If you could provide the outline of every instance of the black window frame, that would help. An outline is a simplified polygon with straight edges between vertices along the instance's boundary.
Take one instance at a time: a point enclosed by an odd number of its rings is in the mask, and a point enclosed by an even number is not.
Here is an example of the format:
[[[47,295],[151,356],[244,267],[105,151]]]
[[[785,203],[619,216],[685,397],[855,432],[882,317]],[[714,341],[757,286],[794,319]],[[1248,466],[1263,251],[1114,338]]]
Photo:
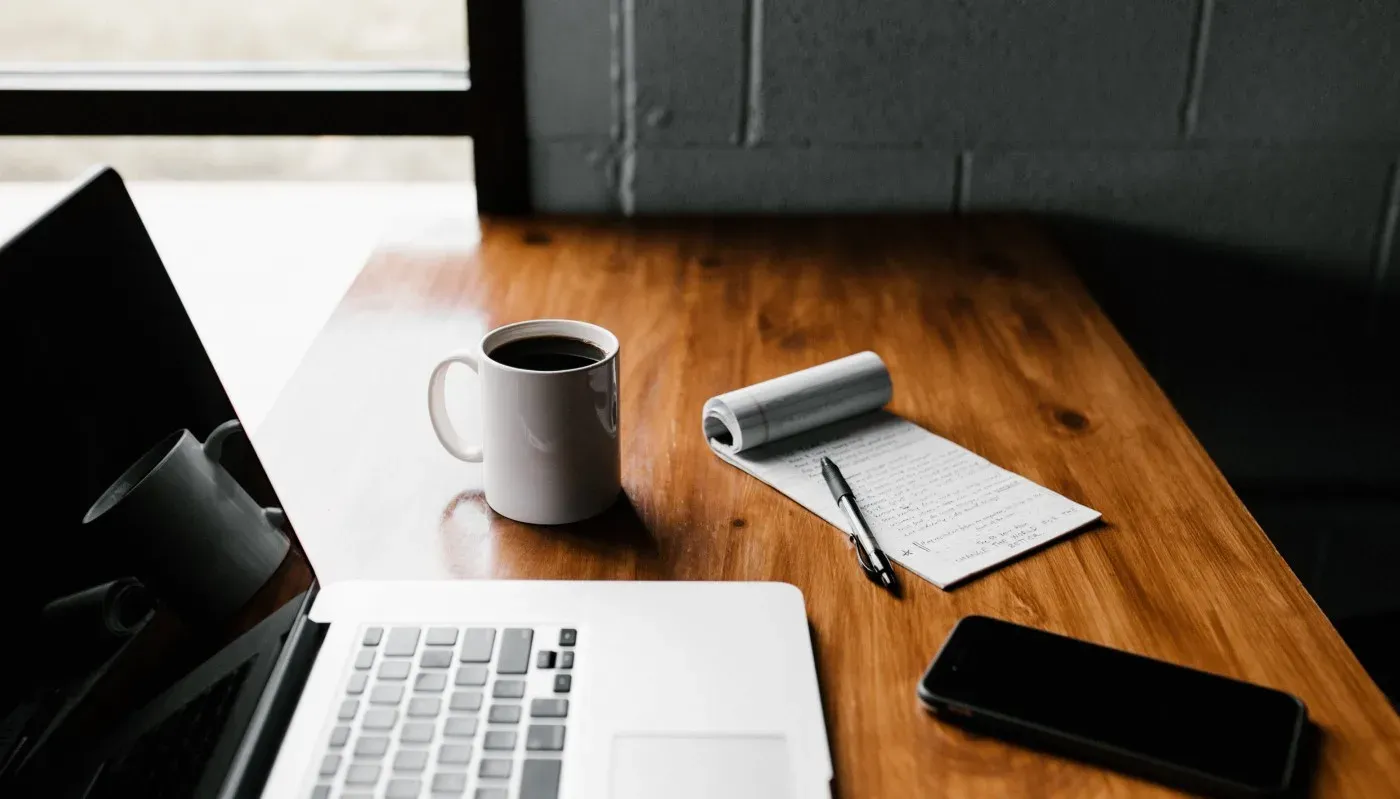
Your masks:
[[[525,124],[523,0],[463,0],[467,5],[469,65],[465,76],[458,71],[371,65],[239,66],[212,64],[209,68],[136,64],[129,67],[95,67],[79,63],[31,66],[19,70],[0,61],[0,136],[467,136],[472,137],[478,210],[484,214],[523,214],[531,210]]]

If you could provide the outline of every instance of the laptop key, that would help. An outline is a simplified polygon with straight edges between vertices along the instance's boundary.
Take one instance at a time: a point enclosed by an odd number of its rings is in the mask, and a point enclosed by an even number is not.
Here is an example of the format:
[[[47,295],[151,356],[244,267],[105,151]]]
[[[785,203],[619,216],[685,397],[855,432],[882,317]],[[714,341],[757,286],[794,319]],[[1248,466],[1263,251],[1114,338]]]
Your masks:
[[[406,656],[411,657],[416,651],[420,633],[419,628],[409,627],[397,627],[390,630],[384,651],[386,656]]]
[[[444,744],[439,748],[438,765],[465,765],[470,762],[471,744]]]
[[[427,692],[440,693],[445,689],[447,680],[447,675],[443,673],[421,673],[416,676],[414,687],[415,692]]]
[[[556,658],[556,653],[551,650],[540,650],[537,655],[536,664],[536,669],[549,669],[554,667]]]
[[[569,703],[567,699],[561,698],[537,698],[532,701],[530,715],[536,718],[563,718],[567,717]]]
[[[450,705],[451,710],[456,711],[468,711],[472,712],[480,710],[483,700],[482,693],[478,691],[457,691],[452,694]]]
[[[435,627],[428,630],[425,641],[427,645],[434,646],[452,646],[456,644],[458,633],[457,627]]]
[[[506,788],[494,786],[492,787],[479,787],[474,795],[474,799],[508,799],[508,793]]]
[[[397,705],[402,699],[404,692],[404,686],[397,684],[381,684],[374,687],[371,692],[369,700],[372,705]]]
[[[411,722],[405,724],[400,732],[399,740],[403,744],[421,744],[430,743],[434,736],[434,724],[430,722]]]
[[[358,670],[368,670],[373,664],[376,650],[372,648],[363,648],[357,655],[355,660],[354,667]]]
[[[387,752],[389,741],[388,737],[376,736],[363,736],[358,739],[354,749],[355,758],[376,758],[381,757]]]
[[[405,749],[398,752],[394,758],[393,771],[403,771],[422,772],[426,767],[428,756],[427,751],[419,749]]]
[[[478,719],[475,717],[449,717],[444,726],[444,735],[448,737],[473,737],[478,727]]]
[[[560,652],[558,663],[558,668],[563,669],[571,669],[574,665],[575,652],[570,650]]]
[[[398,711],[390,708],[371,708],[366,713],[362,722],[362,728],[369,730],[388,730],[394,727],[398,718]]]
[[[493,688],[492,696],[495,698],[523,698],[525,691],[525,682],[522,680],[500,680],[498,679]]]
[[[513,750],[516,745],[517,736],[516,732],[508,730],[490,730],[485,733],[483,745],[483,749],[490,750]]]
[[[517,723],[521,720],[522,709],[520,705],[512,704],[496,704],[491,707],[488,717],[488,721],[492,723],[499,723],[510,724]]]
[[[341,705],[338,714],[338,719],[343,720],[352,720],[355,716],[358,710],[359,704],[358,700],[350,699],[352,700],[345,700]]]
[[[367,764],[355,764],[350,766],[347,772],[346,781],[347,784],[373,784],[378,781],[381,771],[381,767],[377,765]]]
[[[414,779],[401,779],[391,779],[388,783],[385,795],[386,799],[416,799],[421,792],[422,784],[420,780]]]
[[[564,647],[571,647],[576,645],[577,639],[577,629],[566,628],[561,630],[559,638],[559,646]]]
[[[328,785],[318,785],[313,788],[311,799],[330,799],[332,786]]]
[[[356,672],[351,675],[345,692],[349,695],[359,695],[363,693],[368,681],[369,675],[363,672]]]
[[[387,660],[381,664],[378,673],[378,679],[383,680],[400,681],[406,679],[411,669],[411,665],[408,661],[398,660]]]
[[[319,770],[319,775],[323,777],[330,777],[335,775],[339,768],[342,759],[340,755],[336,754],[329,754],[324,757]]]
[[[486,666],[478,665],[463,665],[458,670],[455,679],[455,684],[459,686],[485,686],[488,676],[488,670]]]
[[[501,651],[497,663],[497,673],[502,674],[524,674],[528,671],[533,635],[533,630],[528,628],[509,628],[503,631]]]
[[[461,662],[484,663],[490,662],[494,646],[496,630],[488,628],[469,628],[465,632],[459,658]]]
[[[557,799],[561,770],[561,761],[557,759],[526,759],[523,765],[519,799]]]
[[[568,693],[571,689],[571,674],[556,674],[553,687],[555,693]]]
[[[434,775],[431,785],[431,791],[435,794],[445,794],[460,795],[466,790],[467,774],[463,772],[443,772]]]
[[[349,738],[351,730],[349,726],[339,726],[334,728],[330,738],[330,747],[337,748],[344,746],[347,742]]]
[[[447,794],[461,796],[466,790],[467,774],[462,772],[445,772],[434,775],[431,785],[431,791],[435,794]]]
[[[424,668],[447,668],[451,665],[453,652],[450,649],[442,648],[436,649],[425,649],[420,659],[420,665]]]
[[[480,763],[478,775],[483,778],[509,778],[512,770],[512,761],[508,759],[483,759]]]
[[[430,718],[435,717],[440,713],[442,703],[440,698],[436,697],[416,697],[410,700],[407,712],[410,717],[415,717],[419,718],[426,717]]]
[[[378,646],[382,638],[383,631],[383,627],[370,627],[365,632],[362,641],[363,646]]]
[[[525,749],[532,751],[562,751],[564,746],[565,732],[565,726],[557,724],[531,724],[528,728]]]

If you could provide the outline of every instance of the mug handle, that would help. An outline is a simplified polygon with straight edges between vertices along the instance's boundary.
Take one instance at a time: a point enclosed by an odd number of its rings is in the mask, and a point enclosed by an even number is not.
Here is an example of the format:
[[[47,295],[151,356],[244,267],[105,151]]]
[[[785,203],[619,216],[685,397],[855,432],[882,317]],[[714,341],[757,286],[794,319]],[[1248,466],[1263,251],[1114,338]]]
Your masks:
[[[219,425],[211,432],[202,446],[205,456],[216,463],[220,461],[224,444],[229,437],[243,429],[241,422],[237,419],[232,419]]]
[[[477,463],[483,460],[482,446],[469,444],[454,428],[448,416],[445,395],[447,370],[452,364],[459,363],[466,366],[479,376],[479,365],[477,357],[474,352],[463,350],[451,354],[442,360],[435,368],[430,379],[428,395],[430,421],[437,436],[444,448],[453,455],[463,461]]]
[[[237,419],[233,419],[221,424],[211,432],[202,446],[202,450],[206,457],[218,464],[221,458],[224,444],[230,436],[243,430],[241,422]],[[285,512],[281,508],[275,507],[262,508],[264,518],[271,527],[280,531],[286,529],[287,519]]]

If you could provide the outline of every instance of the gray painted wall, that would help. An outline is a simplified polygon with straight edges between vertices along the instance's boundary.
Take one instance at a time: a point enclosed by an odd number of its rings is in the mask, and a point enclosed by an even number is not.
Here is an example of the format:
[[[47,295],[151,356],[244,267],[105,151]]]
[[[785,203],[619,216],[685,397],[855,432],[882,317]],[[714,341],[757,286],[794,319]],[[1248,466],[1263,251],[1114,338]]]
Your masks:
[[[1201,242],[1301,260],[1368,288],[1400,291],[1400,251],[1393,243],[1400,209],[1400,3],[1386,0],[875,0],[526,0],[528,94],[536,202],[543,210],[639,213],[1030,209],[1115,221]]]

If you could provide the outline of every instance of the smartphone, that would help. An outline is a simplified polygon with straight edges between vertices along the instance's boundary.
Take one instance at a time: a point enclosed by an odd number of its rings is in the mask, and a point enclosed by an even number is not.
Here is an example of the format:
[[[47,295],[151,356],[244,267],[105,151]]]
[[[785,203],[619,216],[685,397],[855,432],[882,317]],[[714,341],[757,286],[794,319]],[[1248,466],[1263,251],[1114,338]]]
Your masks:
[[[1196,793],[1225,797],[1268,797],[1287,790],[1293,780],[1308,722],[1304,703],[1286,693],[984,616],[969,616],[959,620],[924,675],[916,691],[922,704],[941,719],[983,734],[1092,763]]]

